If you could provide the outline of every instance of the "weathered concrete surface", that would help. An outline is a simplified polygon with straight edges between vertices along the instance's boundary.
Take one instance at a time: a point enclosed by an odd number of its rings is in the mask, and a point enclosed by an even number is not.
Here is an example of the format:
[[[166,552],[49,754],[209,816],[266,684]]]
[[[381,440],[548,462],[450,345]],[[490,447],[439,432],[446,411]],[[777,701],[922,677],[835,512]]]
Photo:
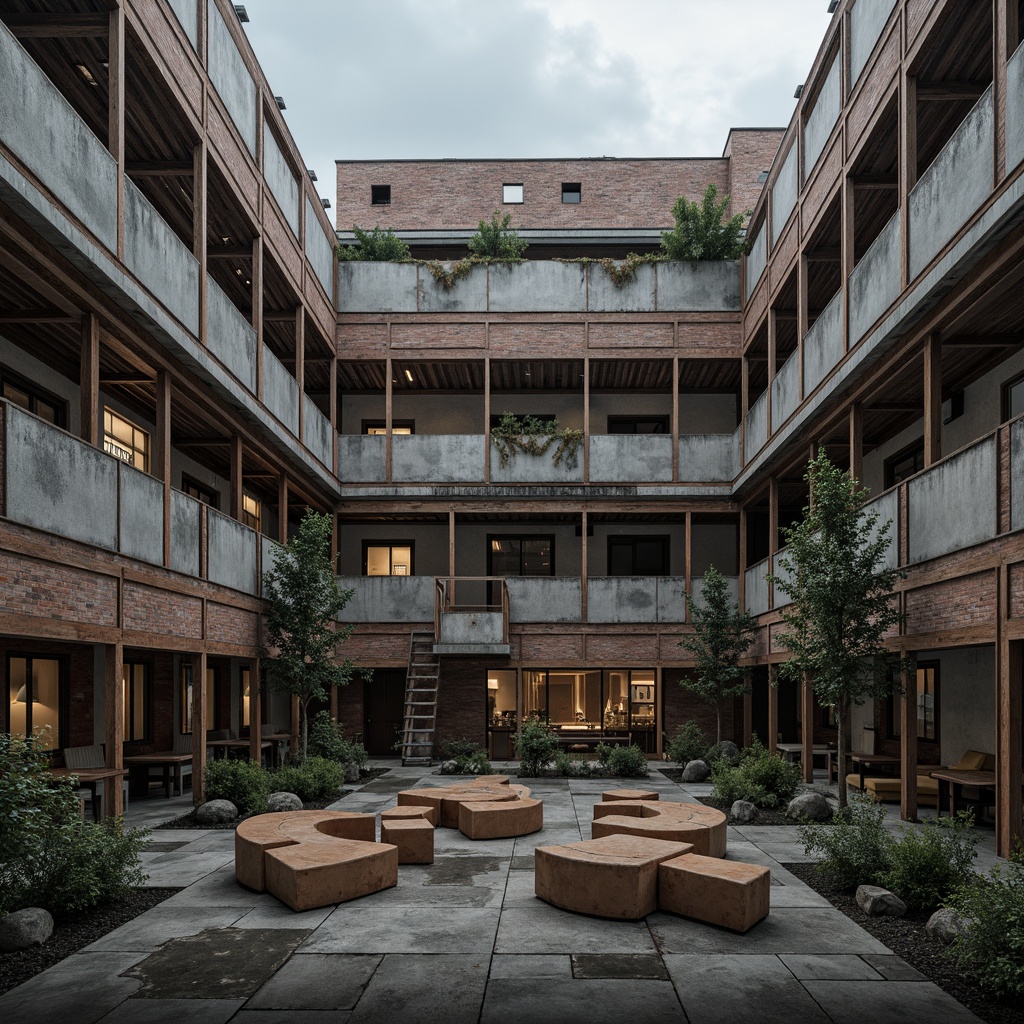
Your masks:
[[[505,580],[510,594],[510,622],[581,622],[581,580],[577,577],[509,577]]]
[[[146,473],[124,464],[119,464],[120,513],[119,524],[120,528],[119,549],[123,554],[159,565],[163,564],[163,483]]]
[[[771,382],[772,396],[772,433],[778,430],[789,416],[794,412],[800,402],[799,355],[795,350],[787,359]]]
[[[768,433],[767,402],[767,390],[761,394],[750,408],[747,415],[745,427],[744,442],[745,461],[750,461],[762,447],[767,439]]]
[[[750,251],[745,258],[745,294],[748,299],[761,277],[766,265],[767,233],[763,224],[751,244]]]
[[[0,80],[5,84],[0,91],[0,136],[6,145],[96,236],[109,249],[116,250],[117,213],[116,204],[116,161],[6,27],[0,24]]]
[[[208,577],[213,582],[251,594],[257,593],[257,534],[242,524],[212,509],[207,509],[208,558]]]
[[[392,462],[392,477],[395,482],[445,482],[482,481],[484,473],[484,452],[485,438],[481,435],[397,435],[393,437]]]
[[[711,311],[740,310],[740,271],[738,262],[730,261],[701,262],[695,266],[685,261],[668,261],[656,264],[657,286],[657,310],[662,311]]]
[[[1016,530],[1024,528],[1024,420],[1018,420],[1010,427],[1010,440],[1011,462],[1010,471],[1011,503],[1011,529]]]
[[[895,569],[898,564],[898,514],[899,510],[898,491],[892,489],[864,506],[864,512],[878,512],[879,518],[871,534],[871,539],[876,540],[886,522],[892,522],[887,535],[890,543],[887,548],[883,564],[886,568]]]
[[[172,489],[171,496],[170,522],[171,542],[171,569],[193,576],[198,576],[200,567],[200,523],[201,503],[182,492]]]
[[[1007,65],[1006,110],[1005,136],[1006,142],[1006,170],[1009,175],[1024,158],[1024,46],[1018,46]]]
[[[654,265],[644,264],[636,268],[635,278],[618,287],[608,272],[599,265],[587,266],[587,301],[589,312],[650,312],[655,310],[656,271]]]
[[[456,611],[442,613],[439,644],[454,645],[501,644],[503,632],[502,617],[501,612],[467,612]]]
[[[990,86],[919,180],[908,197],[910,246],[909,271],[911,279],[916,277],[967,220],[973,215],[992,189],[994,152],[993,143],[994,121],[992,90]]]
[[[313,269],[329,298],[333,300],[337,265],[334,235],[327,236],[316,214],[311,200],[307,194],[305,201],[306,205],[305,240],[305,253]]]
[[[341,481],[345,483],[362,482],[384,482],[385,476],[386,437],[379,435],[357,435],[339,434],[338,474]]]
[[[740,468],[739,453],[739,429],[730,434],[712,434],[682,435],[679,439],[679,480],[699,482],[728,482],[734,479]]]
[[[417,265],[381,262],[343,261],[338,264],[338,309],[342,312],[417,312]]]
[[[770,563],[768,559],[763,560],[745,571],[745,594],[746,610],[753,615],[761,614],[767,611],[769,607],[767,577],[770,570]]]
[[[328,468],[332,467],[333,457],[332,428],[330,422],[309,396],[304,394],[302,398],[303,402],[304,419],[303,430],[304,434],[303,441],[307,448]]]
[[[256,86],[214,0],[208,0],[208,70],[213,84],[251,153],[256,153],[257,99]]]
[[[798,190],[798,170],[797,147],[794,143],[782,164],[772,190],[772,205],[771,220],[772,240],[773,244],[778,240],[795,206]]]
[[[812,172],[838,118],[841,107],[841,57],[837,54],[830,68],[810,114],[804,126],[803,151],[803,179],[805,182]]]
[[[895,5],[895,0],[857,0],[850,14],[850,77],[851,85],[857,81]]]
[[[900,264],[901,236],[900,215],[898,210],[873,242],[849,276],[849,343],[852,348],[900,293]]]
[[[493,312],[532,312],[583,311],[586,307],[586,287],[583,265],[546,261],[528,261],[510,266],[493,265],[489,267],[489,309]]]
[[[287,370],[268,347],[264,344],[263,353],[263,402],[269,411],[297,437],[299,429],[298,403],[300,398],[297,381]]]
[[[642,435],[613,434],[609,435],[591,435],[590,440],[590,480],[596,482],[637,482],[670,481],[672,477],[672,436],[665,434],[646,434]]]
[[[420,312],[481,312],[487,309],[488,270],[485,266],[475,265],[467,276],[459,279],[449,290],[445,288],[426,267],[413,267],[407,268],[418,272],[418,307]],[[378,263],[370,266],[384,266]],[[415,283],[415,272],[412,276]],[[446,265],[450,267],[450,260]]]
[[[268,120],[264,125],[264,176],[269,187],[293,233],[298,237],[299,227],[299,185],[280,147]]]
[[[564,459],[557,467],[552,460],[559,444],[555,441],[545,454],[538,456],[517,452],[505,467],[501,465],[499,452],[495,446],[491,444],[491,481],[495,483],[579,483],[583,481],[583,454],[582,445],[577,451],[575,467],[569,467]],[[593,465],[591,469],[591,479],[597,479],[593,474]],[[491,443],[488,437],[487,443]]]
[[[338,578],[339,589],[354,589],[355,593],[339,616],[340,622],[432,622],[434,615],[434,576],[343,576]]]
[[[821,312],[805,336],[803,349],[804,395],[810,394],[840,360],[843,354],[842,316],[843,312],[843,292],[841,288]]]
[[[191,0],[168,0],[168,4],[174,12],[182,26],[187,37],[194,47],[197,43],[198,21],[197,4]]]
[[[257,333],[212,277],[207,275],[207,344],[210,351],[250,392],[255,393],[257,386],[257,362],[256,357]]]
[[[132,182],[125,179],[125,263],[142,285],[178,319],[192,334],[198,334],[198,307],[199,265],[189,250]]]
[[[785,553],[786,549],[784,548],[776,553],[772,561],[773,568],[772,570],[773,574],[788,583],[792,580],[792,573],[784,568],[782,564],[782,559],[786,557]],[[773,608],[777,609],[788,605],[792,603],[791,599],[783,593],[782,589],[777,584],[773,588]]]
[[[66,537],[111,550],[117,550],[117,460],[9,404],[6,409],[7,453],[5,463],[6,514],[10,519]]]
[[[694,604],[700,607],[704,607],[703,595],[704,583],[703,577],[691,578],[691,594]],[[726,587],[726,591],[730,601],[736,605],[739,601],[739,581],[738,577],[730,576],[725,576]]]
[[[588,622],[629,623],[656,622],[658,613],[658,581],[656,577],[593,577],[588,579]]]
[[[686,609],[684,596],[685,588],[685,577],[656,577],[657,621],[664,623],[684,623],[686,618]]]
[[[997,453],[994,439],[990,438],[948,459],[910,481],[908,487],[909,543],[909,562],[913,564],[993,538],[996,530],[997,470]]]
[[[279,546],[276,542],[266,537],[261,535],[259,539],[260,543],[260,592],[262,595],[263,589],[263,575],[272,569],[276,560],[276,553]]]

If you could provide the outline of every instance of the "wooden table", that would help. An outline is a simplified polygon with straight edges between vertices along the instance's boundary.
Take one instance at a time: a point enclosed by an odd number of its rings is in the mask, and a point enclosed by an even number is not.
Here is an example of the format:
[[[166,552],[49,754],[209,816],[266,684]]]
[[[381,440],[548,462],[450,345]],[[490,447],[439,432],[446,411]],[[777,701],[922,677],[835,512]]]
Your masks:
[[[251,741],[247,738],[237,738],[235,739],[219,739],[215,740],[209,739],[206,741],[207,747],[211,751],[214,758],[218,756],[217,751],[221,750],[225,759],[229,754],[229,750],[240,749],[244,749],[248,750]],[[272,745],[270,738],[265,738],[261,740],[261,750],[270,748]]]
[[[170,751],[158,752],[125,756],[122,761],[130,771],[130,785],[133,796],[148,796],[149,768],[158,767],[162,769],[164,790],[168,799],[175,793],[179,795],[183,793],[181,771],[183,764],[191,763],[192,755]],[[141,769],[134,772],[130,769]]]
[[[865,777],[864,769],[866,765],[873,765],[883,767],[898,767],[901,763],[901,758],[897,756],[877,754],[854,753],[849,755],[851,761],[858,766],[860,792],[864,793]]]
[[[939,784],[939,789],[937,809],[940,816],[943,803],[948,799],[950,817],[956,814],[956,800],[957,788],[967,786],[995,790],[996,784],[996,775],[994,771],[970,770],[943,768],[929,772],[930,777],[937,780]]]
[[[799,743],[776,743],[776,749],[784,755],[788,761],[802,760],[803,745]],[[814,756],[826,756],[833,750],[827,745],[814,745],[812,748],[812,761]]]
[[[95,821],[99,821],[101,816],[100,799],[97,790],[97,784],[109,780],[118,780],[118,785],[123,777],[128,774],[126,769],[97,767],[76,769],[58,768],[49,769],[51,774],[58,777],[75,777],[79,784],[90,790],[93,816]],[[108,812],[111,805],[108,802]]]

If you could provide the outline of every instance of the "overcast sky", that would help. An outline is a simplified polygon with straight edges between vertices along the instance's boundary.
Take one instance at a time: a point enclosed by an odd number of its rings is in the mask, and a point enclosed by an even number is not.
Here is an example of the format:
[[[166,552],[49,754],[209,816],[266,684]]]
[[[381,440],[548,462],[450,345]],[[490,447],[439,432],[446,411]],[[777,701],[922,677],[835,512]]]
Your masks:
[[[286,118],[309,167],[316,171],[321,194],[334,200],[335,160],[461,157],[719,156],[730,126],[786,126],[793,112],[795,85],[804,81],[830,19],[826,0],[244,0],[251,22],[244,26],[274,92],[286,98]]]

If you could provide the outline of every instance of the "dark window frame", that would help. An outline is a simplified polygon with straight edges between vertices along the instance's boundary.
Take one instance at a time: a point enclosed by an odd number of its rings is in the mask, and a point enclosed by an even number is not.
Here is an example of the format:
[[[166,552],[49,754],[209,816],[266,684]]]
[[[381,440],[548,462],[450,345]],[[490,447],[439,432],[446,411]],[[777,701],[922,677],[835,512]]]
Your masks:
[[[933,727],[934,737],[921,736],[919,728],[917,739],[919,744],[934,744],[937,748],[940,742],[941,730],[939,698],[940,686],[940,660],[926,660],[917,662],[915,668],[915,708],[916,706],[916,672],[922,670],[932,670],[934,673],[932,689]],[[888,736],[892,741],[901,739],[900,705],[902,698],[898,696],[891,696],[887,702]],[[915,712],[915,722],[919,720]]]
[[[183,472],[181,476],[182,492],[216,510],[220,510],[220,491]]]
[[[888,489],[916,474],[924,469],[924,441],[923,437],[913,442],[884,460],[884,488]],[[897,470],[898,464],[910,458],[914,458],[914,467],[912,471],[901,476],[897,479]],[[920,465],[917,464],[920,459]]]
[[[546,574],[536,574],[526,577],[521,574],[515,578],[542,578],[555,575],[556,555],[556,534],[508,533],[499,533],[495,534],[487,533],[486,537],[487,565],[487,576],[493,576],[493,549],[492,545],[494,541],[504,541],[545,540],[549,542],[550,554],[550,571]],[[522,568],[522,552],[520,548],[520,568]]]
[[[388,539],[362,539],[362,573],[364,577],[368,576],[368,550],[372,547],[387,547],[391,549],[398,547],[408,547],[410,551],[410,560],[409,571],[406,575],[411,576],[415,575],[415,541],[410,539],[406,540],[386,538]],[[389,569],[393,569],[393,554],[389,554]],[[388,572],[389,577],[394,572]]]
[[[51,752],[55,753],[69,745],[68,738],[70,707],[69,684],[69,658],[65,655],[31,651],[8,650],[5,657],[5,685],[8,689],[11,671],[10,664],[12,659],[23,659],[27,661],[26,672],[26,686],[31,688],[32,682],[31,661],[36,660],[56,661],[58,665],[58,725]],[[10,733],[11,727],[9,693],[5,693],[3,719],[4,731]],[[27,703],[26,712],[26,732],[31,732],[33,726],[31,720],[31,707],[34,702],[30,699]]]
[[[562,204],[571,205],[580,205],[582,202],[582,186],[581,182],[562,182],[561,189],[561,200]],[[566,195],[575,196],[576,198],[567,199]]]
[[[139,744],[149,742],[152,737],[152,691],[153,669],[153,663],[142,659],[123,659],[123,670],[129,670],[134,667],[141,667],[143,671],[143,736],[130,736],[126,727],[122,742]],[[134,701],[134,688],[131,684],[131,674],[129,671],[129,685],[125,694],[125,714],[129,722],[134,722],[131,705]]]
[[[44,402],[54,408],[54,425],[63,429],[67,429],[68,421],[68,402],[64,399],[17,373],[9,370],[0,364],[0,398],[3,398],[4,386],[9,383],[13,387],[27,393],[29,397],[29,408],[26,410],[11,399],[4,399],[33,415],[39,415],[35,406],[40,401]],[[39,417],[49,422],[45,417]]]
[[[1022,372],[1003,382],[1000,389],[1001,399],[1001,408],[1000,410],[1001,422],[1007,422],[1011,417],[1011,410],[1010,406],[1011,396],[1011,391],[1018,385],[1024,384],[1024,370]]]
[[[386,429],[386,419],[363,419],[361,422],[361,434],[369,437],[369,429]],[[393,432],[397,428],[408,428],[411,434],[415,434],[415,420],[411,419],[406,420],[392,419],[392,428]]]
[[[384,206],[391,205],[392,200],[391,195],[391,184],[371,184],[371,206]]]
[[[638,415],[608,415],[607,420],[608,434],[638,434],[642,433],[657,434],[667,434],[671,432],[670,424],[671,418],[668,414],[653,414],[648,416]],[[637,425],[641,423],[656,423],[659,429],[651,431],[623,430],[614,430],[612,426],[621,426],[629,424]]]
[[[635,570],[636,562],[636,542],[645,542],[660,541],[663,549],[663,556],[662,561],[663,571],[653,574],[657,577],[665,577],[671,575],[671,537],[667,534],[656,534],[622,535],[615,534],[607,536],[607,576],[617,575],[612,573],[612,547],[632,545],[633,551],[631,560]],[[641,575],[634,571],[621,577]],[[653,575],[646,572],[645,576]]]

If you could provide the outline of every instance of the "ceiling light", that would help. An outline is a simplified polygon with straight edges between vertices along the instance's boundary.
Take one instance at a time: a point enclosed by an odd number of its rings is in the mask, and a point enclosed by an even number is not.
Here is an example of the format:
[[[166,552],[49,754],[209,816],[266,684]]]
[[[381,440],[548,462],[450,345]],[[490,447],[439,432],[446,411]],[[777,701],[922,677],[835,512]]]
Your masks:
[[[222,243],[226,244],[230,242],[230,237],[228,236],[222,236],[221,239]]]
[[[279,110],[283,111],[287,109],[283,96],[275,96],[274,98]]]
[[[409,382],[413,382],[413,376],[410,370],[406,369],[405,368],[404,373],[406,378]]]
[[[236,268],[236,275],[240,277],[243,276],[243,272],[241,268]]]
[[[87,66],[82,63],[76,63],[75,66],[82,76],[90,86],[98,87],[98,83]]]
[[[239,21],[243,23],[248,23],[250,19],[244,5],[238,4],[234,4],[234,10]]]

